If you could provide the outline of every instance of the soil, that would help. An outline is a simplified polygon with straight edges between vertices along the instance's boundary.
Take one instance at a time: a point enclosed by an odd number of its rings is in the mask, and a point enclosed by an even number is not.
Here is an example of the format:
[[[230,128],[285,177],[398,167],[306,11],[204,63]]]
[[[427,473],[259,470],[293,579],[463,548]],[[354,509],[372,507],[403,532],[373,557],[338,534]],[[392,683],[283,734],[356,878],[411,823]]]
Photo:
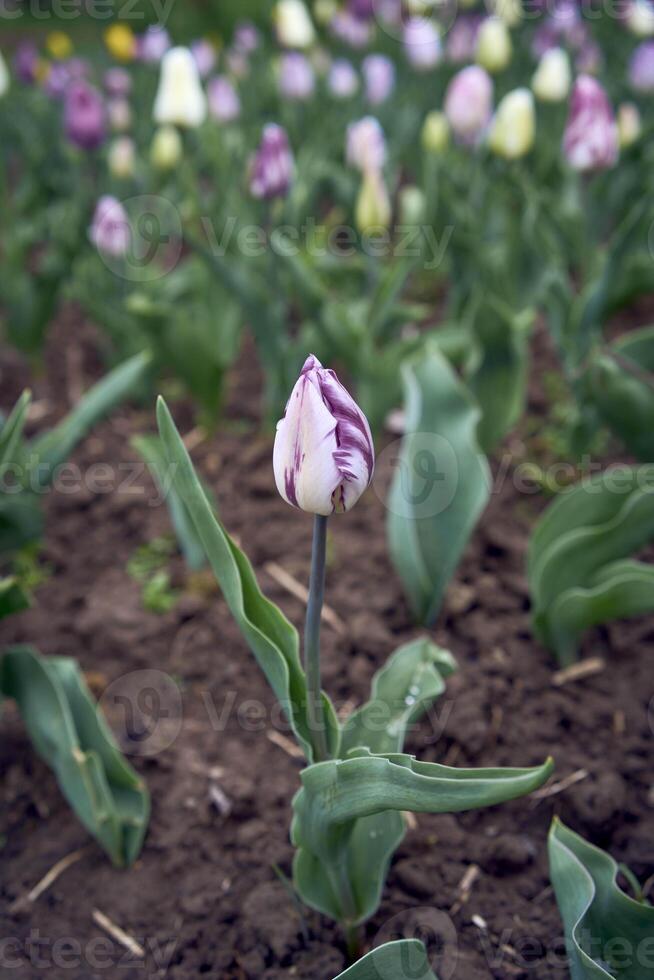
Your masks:
[[[188,580],[180,559],[172,559],[172,578],[182,596],[165,615],[147,611],[127,565],[136,548],[169,533],[168,513],[128,441],[132,434],[154,430],[154,416],[149,408],[127,407],[96,428],[72,457],[82,475],[97,463],[111,463],[113,476],[101,492],[56,490],[46,495],[47,530],[42,555],[52,574],[38,589],[34,608],[3,623],[1,642],[29,642],[44,652],[78,658],[115,731],[152,794],[152,818],[142,854],[132,870],[116,870],[72,817],[48,768],[35,756],[12,704],[0,718],[0,929],[3,978],[222,978],[230,980],[332,979],[347,963],[336,925],[298,907],[274,868],[290,875],[289,810],[302,762],[290,754],[273,698],[220,596],[203,574]],[[417,816],[393,862],[380,910],[366,927],[365,947],[415,930],[428,939],[440,980],[567,978],[560,921],[547,875],[546,834],[554,813],[627,864],[642,882],[654,874],[654,798],[651,766],[654,620],[650,617],[592,632],[584,643],[584,655],[606,658],[601,673],[557,688],[552,682],[554,663],[532,636],[524,568],[529,531],[547,499],[514,478],[525,448],[517,435],[494,462],[494,495],[461,563],[434,636],[460,663],[442,699],[410,735],[407,749],[426,760],[464,766],[533,765],[554,754],[557,782],[577,775],[557,793],[456,816]],[[265,570],[274,561],[304,584],[308,577],[311,521],[278,498],[271,473],[271,440],[258,427],[260,375],[247,351],[238,369],[224,426],[191,452],[201,474],[216,496],[224,523],[249,554],[264,590],[299,627],[305,608]],[[386,553],[382,478],[350,515],[331,521],[327,602],[348,627],[344,636],[324,626],[324,683],[339,707],[365,700],[373,673],[397,646],[418,634]],[[32,378],[22,358],[5,348],[0,355],[3,410],[29,381],[42,414],[37,426],[53,424],[79,390],[102,372],[93,331],[70,310],[60,318],[48,341],[47,370]],[[84,853],[34,903],[11,909],[58,860],[82,847]],[[157,724],[153,737],[139,744],[118,689]],[[96,909],[138,941],[146,956],[139,961],[97,924]],[[548,411],[538,379],[550,355],[541,337],[534,354],[539,376],[531,386],[531,415]],[[183,434],[194,427],[190,407],[179,399],[170,406]]]

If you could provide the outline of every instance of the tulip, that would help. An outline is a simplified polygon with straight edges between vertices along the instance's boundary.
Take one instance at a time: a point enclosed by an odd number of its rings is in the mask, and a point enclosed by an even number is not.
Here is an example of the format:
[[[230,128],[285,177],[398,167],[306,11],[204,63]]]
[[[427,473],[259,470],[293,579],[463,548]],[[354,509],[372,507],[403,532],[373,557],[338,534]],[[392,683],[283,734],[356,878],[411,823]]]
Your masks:
[[[273,19],[279,43],[288,48],[304,49],[310,47],[315,39],[315,30],[309,14],[303,0],[278,0],[273,12]]]
[[[260,38],[259,33],[255,25],[247,21],[239,23],[236,27],[234,34],[233,44],[236,49],[247,55],[254,53],[260,45]]]
[[[504,70],[510,62],[512,57],[512,44],[510,34],[505,24],[498,17],[489,17],[483,21],[479,29],[477,40],[476,61],[493,75]]]
[[[496,16],[508,27],[513,27],[518,25],[523,18],[522,0],[494,0],[490,5],[491,12]]]
[[[104,104],[100,93],[83,79],[70,83],[66,91],[64,110],[64,130],[69,141],[81,149],[92,150],[100,146],[105,139],[106,131],[106,113]]]
[[[133,59],[137,52],[137,41],[131,28],[125,24],[117,23],[112,25],[105,31],[104,36],[105,45],[110,53],[116,60],[123,61],[129,61]]]
[[[411,17],[406,23],[404,29],[403,42],[406,55],[413,68],[420,71],[427,71],[433,68],[440,62],[442,54],[441,38],[437,29],[431,21],[418,17]]]
[[[426,210],[426,198],[424,192],[418,187],[414,185],[407,185],[401,189],[399,196],[399,209],[400,224],[413,227],[418,227],[424,222]]]
[[[125,257],[129,251],[131,240],[131,233],[127,214],[121,202],[111,196],[107,195],[100,198],[97,204],[89,234],[90,240],[100,252],[107,256],[116,257]]]
[[[644,38],[654,36],[654,8],[649,0],[632,0],[627,9],[626,14],[626,24],[631,33],[637,37]]]
[[[5,60],[0,51],[0,98],[4,96],[8,91],[10,87],[10,74]]]
[[[363,413],[332,371],[324,368],[314,356],[309,355],[289,399],[283,419],[278,423],[273,452],[273,468],[278,491],[286,502],[307,512],[323,516],[350,511],[372,480],[374,465],[374,449],[369,425]]]
[[[603,64],[603,56],[602,51],[598,44],[589,39],[583,45],[578,52],[575,61],[575,67],[578,73],[583,74],[598,74]]]
[[[510,160],[518,159],[528,153],[533,146],[535,135],[535,113],[532,93],[527,88],[519,88],[507,94],[500,103],[491,124],[489,136],[489,147],[498,155]]]
[[[388,57],[378,54],[373,54],[366,57],[362,64],[362,70],[367,100],[372,106],[376,106],[386,101],[393,91],[395,84],[395,68],[392,62]]]
[[[645,93],[649,93],[654,91],[654,41],[649,41],[639,45],[634,51],[630,61],[629,70],[629,80],[632,87],[637,91]]]
[[[569,115],[565,130],[563,147],[565,155],[570,165],[576,170],[585,172],[608,168],[614,165],[617,159],[619,147],[617,126],[611,106],[604,90],[598,81],[589,75],[582,75],[577,78],[572,92]]]
[[[359,87],[359,78],[354,68],[350,62],[344,59],[336,59],[332,64],[329,71],[327,82],[328,89],[333,96],[340,99],[348,98],[354,95],[357,91]]]
[[[250,64],[247,55],[242,51],[235,48],[231,48],[225,54],[225,59],[226,65],[230,73],[238,79],[244,79],[249,75],[250,69]]]
[[[115,67],[106,71],[104,78],[104,88],[108,95],[113,98],[125,98],[130,94],[132,86],[131,77],[128,71],[123,68]]]
[[[450,130],[447,118],[443,112],[434,110],[429,113],[425,119],[421,134],[421,141],[425,150],[435,155],[441,154],[448,147]]]
[[[202,88],[196,63],[188,48],[177,47],[167,51],[162,60],[159,85],[154,106],[154,119],[159,124],[173,124],[183,127],[195,128],[205,120],[207,111],[206,97]]]
[[[476,51],[477,39],[480,23],[479,17],[468,15],[458,18],[447,35],[446,54],[447,60],[454,64],[464,63],[474,60]]]
[[[361,186],[356,205],[355,214],[356,226],[361,234],[367,234],[380,231],[389,227],[391,219],[391,204],[381,171],[372,169],[364,172]]]
[[[377,119],[371,116],[367,116],[362,119],[348,125],[346,133],[346,157],[347,163],[363,172],[367,170],[381,170],[386,160],[386,144],[383,130]]]
[[[369,22],[357,18],[348,10],[337,10],[330,22],[330,30],[333,36],[353,49],[362,49],[368,46],[372,39],[372,28]]]
[[[126,179],[133,176],[135,163],[135,145],[133,140],[129,137],[120,137],[113,142],[110,147],[108,153],[108,169],[112,176],[119,179]]]
[[[444,108],[447,119],[456,137],[465,144],[471,145],[476,142],[486,129],[491,118],[493,98],[493,82],[486,70],[476,64],[461,70],[451,81],[446,92]]]
[[[279,86],[282,97],[294,101],[304,101],[312,97],[315,87],[315,75],[310,62],[304,55],[298,52],[288,52],[282,56],[279,68]]]
[[[249,184],[251,194],[256,198],[269,200],[278,197],[286,196],[290,188],[294,169],[294,160],[285,129],[276,124],[268,124],[264,128],[260,145],[251,163]]]
[[[638,140],[642,131],[642,126],[640,114],[636,105],[632,103],[622,103],[619,107],[617,120],[618,128],[619,144],[621,148],[626,148],[630,146]]]
[[[64,60],[70,57],[73,51],[73,45],[69,36],[64,31],[51,31],[46,38],[46,49],[51,56],[58,60]]]
[[[159,25],[151,25],[147,29],[138,39],[137,44],[137,52],[139,60],[146,64],[159,64],[167,52],[171,49],[172,45],[170,37],[166,29]]]
[[[208,84],[207,89],[208,105],[211,116],[222,123],[231,122],[239,117],[241,109],[239,96],[233,84],[225,75],[213,77]]]
[[[28,84],[33,84],[36,80],[38,72],[39,60],[38,50],[32,42],[24,41],[19,44],[14,57],[14,68],[17,78],[22,82]]]
[[[555,47],[546,52],[543,56],[533,77],[532,86],[534,92],[538,99],[545,102],[561,102],[566,98],[569,92],[571,81],[571,70],[568,54],[561,48]]]
[[[150,149],[150,160],[155,169],[162,171],[166,171],[174,169],[181,159],[183,152],[183,143],[179,132],[174,126],[166,125],[161,127],[155,132]]]
[[[190,50],[195,60],[199,73],[202,78],[206,78],[213,70],[216,62],[216,51],[211,42],[205,39],[200,39],[191,43]]]
[[[129,103],[124,99],[113,99],[109,101],[107,108],[110,126],[113,131],[118,132],[124,132],[130,128],[132,120],[132,113]]]
[[[317,23],[322,26],[328,26],[338,11],[338,6],[335,0],[315,0],[313,7],[313,16]]]

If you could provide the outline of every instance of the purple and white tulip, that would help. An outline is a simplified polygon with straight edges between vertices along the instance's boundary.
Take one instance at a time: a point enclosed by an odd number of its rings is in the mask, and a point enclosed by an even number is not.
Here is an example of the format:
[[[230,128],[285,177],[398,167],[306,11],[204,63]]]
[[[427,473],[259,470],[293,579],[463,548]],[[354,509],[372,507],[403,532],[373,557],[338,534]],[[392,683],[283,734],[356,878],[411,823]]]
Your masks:
[[[374,451],[371,431],[365,416],[332,370],[323,368],[316,357],[309,355],[289,399],[284,416],[278,423],[273,453],[273,468],[278,491],[286,502],[307,512],[323,516],[350,511],[372,480],[374,468]]]
[[[66,90],[64,108],[64,129],[67,139],[76,146],[85,150],[93,150],[97,148],[103,143],[106,136],[107,121],[105,105],[99,92],[85,81],[80,80],[71,83]]]
[[[249,183],[251,193],[255,198],[268,200],[287,195],[291,185],[294,169],[294,160],[286,132],[281,126],[272,123],[265,126],[260,144],[251,163]]]
[[[113,196],[105,195],[99,199],[95,210],[91,227],[89,231],[90,240],[100,252],[107,256],[116,258],[126,256],[129,250],[131,241],[131,233],[128,216],[121,202]]]
[[[570,165],[576,170],[585,172],[609,168],[615,164],[619,152],[618,129],[613,111],[604,89],[596,79],[587,75],[582,75],[577,78],[572,92],[569,115],[565,131],[563,147],[565,155]]]
[[[649,93],[654,91],[654,41],[648,41],[639,45],[634,51],[629,64],[629,80],[632,87],[637,91],[645,93]]]
[[[351,63],[344,58],[334,60],[330,68],[327,80],[328,91],[336,98],[341,99],[350,98],[358,91],[359,85],[359,78],[356,71]]]
[[[491,119],[493,106],[493,83],[489,74],[481,66],[473,65],[459,71],[451,81],[446,92],[444,107],[445,114],[452,130],[458,140],[467,145],[473,145],[483,134],[487,128]]]
[[[403,42],[406,55],[409,62],[416,71],[428,71],[435,67],[440,61],[442,56],[442,47],[440,35],[437,29],[431,21],[420,17],[411,17],[404,26]]]
[[[299,52],[289,52],[282,55],[279,67],[279,87],[282,97],[292,101],[305,101],[312,96],[315,88],[315,73],[309,60]]]
[[[386,143],[384,133],[380,124],[377,119],[371,116],[367,116],[348,125],[346,133],[346,159],[348,164],[363,172],[370,170],[380,171],[386,160]]]
[[[207,95],[209,112],[211,116],[220,122],[224,123],[233,121],[239,117],[241,109],[239,96],[232,82],[226,76],[220,75],[210,80],[207,86]]]
[[[395,86],[395,67],[393,63],[387,56],[379,54],[371,54],[365,58],[362,64],[362,72],[364,80],[367,100],[372,106],[376,106],[386,101],[392,93]]]

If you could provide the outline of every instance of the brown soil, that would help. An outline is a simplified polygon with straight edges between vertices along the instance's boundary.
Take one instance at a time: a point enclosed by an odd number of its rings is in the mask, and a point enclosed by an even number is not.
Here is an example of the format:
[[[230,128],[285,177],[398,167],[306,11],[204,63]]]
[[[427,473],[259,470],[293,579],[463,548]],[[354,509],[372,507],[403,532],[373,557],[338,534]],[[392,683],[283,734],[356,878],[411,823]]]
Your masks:
[[[169,531],[168,518],[147,473],[139,473],[130,491],[49,493],[43,559],[52,566],[53,576],[39,588],[35,608],[4,623],[1,642],[31,642],[44,653],[76,656],[99,695],[121,677],[122,691],[138,695],[146,668],[170,675],[156,736],[173,742],[157,754],[131,756],[152,793],[152,820],[141,858],[131,871],[115,870],[94,843],[27,911],[10,909],[58,860],[89,842],[68,810],[49,771],[33,754],[16,711],[9,705],[0,721],[0,847],[0,929],[3,978],[210,978],[272,980],[291,977],[330,980],[346,963],[338,928],[309,911],[303,920],[272,866],[290,874],[289,818],[301,763],[268,736],[283,732],[272,696],[219,595],[196,580],[169,614],[145,612],[138,587],[125,568],[135,548]],[[459,569],[434,637],[455,654],[460,666],[444,697],[411,735],[407,749],[427,760],[459,765],[531,765],[555,755],[558,780],[583,770],[587,775],[559,794],[456,816],[419,816],[396,855],[380,910],[366,928],[367,945],[416,926],[429,939],[440,979],[567,978],[559,918],[547,876],[546,835],[553,812],[626,863],[643,882],[654,872],[650,705],[654,690],[652,618],[595,632],[586,641],[584,653],[607,658],[603,673],[559,688],[552,685],[553,660],[531,637],[524,567],[528,533],[545,498],[516,490],[512,477],[514,460],[506,469],[496,460],[496,492]],[[303,583],[308,575],[310,520],[283,504],[273,488],[269,439],[256,431],[258,373],[244,361],[232,392],[227,426],[193,451],[194,460],[219,501],[222,519],[251,557],[263,588],[299,626],[304,607],[271,579],[264,566],[274,560]],[[385,550],[383,494],[370,491],[351,515],[332,521],[327,601],[348,626],[346,638],[324,628],[324,683],[337,704],[365,699],[372,674],[398,645],[417,634]],[[46,399],[44,423],[51,424],[67,407],[68,394],[100,373],[91,335],[72,315],[61,318],[49,342],[48,372],[32,381],[37,401]],[[98,427],[73,456],[84,474],[93,463],[134,464],[129,435],[153,429],[153,412],[131,408]],[[1,355],[2,409],[8,407],[30,376],[15,353]],[[98,908],[147,950],[141,964],[101,930],[91,915]],[[118,737],[130,738],[114,685],[103,701]],[[183,433],[193,427],[189,409],[179,401],[171,407]],[[174,585],[185,588],[181,560],[173,561]],[[531,411],[544,412],[543,398],[534,386]],[[174,701],[177,689],[184,705],[179,733]]]

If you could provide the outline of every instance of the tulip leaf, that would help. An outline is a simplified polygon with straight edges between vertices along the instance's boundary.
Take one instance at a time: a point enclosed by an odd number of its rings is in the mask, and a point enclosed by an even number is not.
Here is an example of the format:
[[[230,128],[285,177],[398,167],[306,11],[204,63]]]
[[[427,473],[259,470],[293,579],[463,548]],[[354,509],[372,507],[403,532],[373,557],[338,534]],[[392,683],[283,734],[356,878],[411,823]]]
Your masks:
[[[550,831],[548,843],[550,875],[563,921],[572,980],[645,980],[654,977],[654,907],[631,898],[617,886],[618,865],[610,856],[576,834],[555,818]]]
[[[397,469],[388,498],[388,535],[392,561],[401,578],[414,614],[421,623],[431,624],[438,614],[446,588],[455,570],[474,527],[489,498],[490,488],[490,471],[486,460],[478,447],[476,433],[479,411],[472,397],[435,345],[429,343],[419,359],[410,360],[403,365],[406,409],[406,428]]]
[[[53,770],[63,794],[84,826],[98,841],[117,866],[132,865],[140,852],[149,816],[149,797],[141,779],[121,755],[112,735],[90,693],[75,661],[67,658],[42,657],[30,647],[10,647],[0,659],[0,691],[5,696],[16,700],[31,740],[37,752]]]
[[[388,943],[374,949],[348,969],[338,975],[334,980],[437,980],[430,967],[426,949],[423,943],[416,939],[406,939]]]
[[[298,849],[293,867],[296,889],[307,904],[330,916],[354,925],[368,918],[377,908],[390,859],[403,834],[401,811],[451,813],[492,805],[519,797],[536,789],[546,781],[553,769],[552,760],[534,769],[455,769],[432,763],[422,763],[405,754],[374,755],[365,749],[356,749],[344,760],[323,762],[306,768],[301,775],[302,785],[293,802],[292,841]]]
[[[426,712],[433,701],[445,691],[445,678],[456,670],[454,658],[427,638],[421,637],[398,648],[385,665],[373,678],[370,700],[349,717],[343,726],[341,756],[345,758],[351,749],[365,747],[376,753],[402,752],[408,727],[416,722]]]
[[[7,616],[25,609],[29,607],[30,603],[29,598],[21,587],[13,577],[0,578],[0,620]]]
[[[22,435],[31,398],[31,393],[26,390],[22,394],[9,416],[4,422],[0,430],[0,467],[10,465],[16,458]]]
[[[563,664],[570,663],[576,656],[581,635],[589,627],[615,619],[636,615],[654,610],[654,571],[651,566],[627,558],[654,538],[654,465],[633,467],[616,467],[583,482],[558,498],[539,522],[530,542],[528,561],[528,574],[534,610],[534,626],[539,639],[554,651]]]
[[[233,542],[217,518],[195,471],[191,460],[164,401],[160,398],[157,405],[157,416],[161,438],[170,465],[174,489],[187,509],[228,606],[291,724],[295,735],[307,758],[312,759],[311,737],[305,676],[300,663],[298,632],[280,610],[261,593],[252,567],[246,556]],[[331,702],[323,695],[330,749],[336,755],[340,739],[339,725]]]

